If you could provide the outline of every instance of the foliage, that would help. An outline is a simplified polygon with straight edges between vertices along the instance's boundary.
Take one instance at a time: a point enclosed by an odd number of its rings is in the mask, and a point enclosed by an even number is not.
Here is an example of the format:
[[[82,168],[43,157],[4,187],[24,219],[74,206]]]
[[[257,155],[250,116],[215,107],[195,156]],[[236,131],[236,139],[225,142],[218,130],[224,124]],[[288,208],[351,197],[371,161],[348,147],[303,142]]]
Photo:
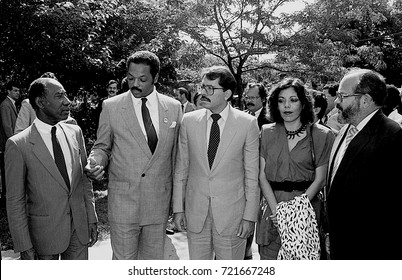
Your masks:
[[[46,0],[9,0],[0,2],[0,85],[4,85],[10,79],[17,80],[25,90],[31,82],[45,72],[49,71],[54,72],[66,89],[71,99],[81,99],[81,106],[73,108],[73,115],[83,129],[89,145],[95,139],[96,123],[100,111],[92,109],[106,96],[105,85],[109,79],[122,79],[126,72],[125,59],[134,51],[145,49],[153,51],[161,58],[161,70],[158,87],[160,91],[167,92],[177,78],[175,57],[181,43],[175,23],[175,11],[168,11],[165,6],[157,6],[141,1],[117,0],[72,0],[68,1]]]
[[[281,30],[287,27],[287,22],[283,20],[274,12],[284,4],[293,1],[285,0],[268,1],[266,0],[257,1],[251,0],[203,0],[199,1],[190,1],[186,7],[187,21],[182,30],[198,43],[205,52],[215,57],[223,64],[227,66],[235,77],[238,83],[237,94],[241,96],[243,88],[242,74],[253,71],[263,67],[275,68],[275,66],[267,63],[263,65],[261,63],[255,64],[253,58],[258,58],[258,55],[266,54],[277,52],[286,40],[292,34],[285,34]]]
[[[292,16],[291,21],[299,24],[300,28],[293,42],[293,46],[287,49],[287,54],[279,58],[284,63],[299,63],[304,65],[304,71],[310,76],[315,76],[321,81],[338,80],[347,67],[354,67],[371,68],[387,76],[392,83],[400,79],[401,67],[401,16],[400,1],[394,1],[393,6],[386,0],[349,0],[337,1],[319,0],[302,11]]]

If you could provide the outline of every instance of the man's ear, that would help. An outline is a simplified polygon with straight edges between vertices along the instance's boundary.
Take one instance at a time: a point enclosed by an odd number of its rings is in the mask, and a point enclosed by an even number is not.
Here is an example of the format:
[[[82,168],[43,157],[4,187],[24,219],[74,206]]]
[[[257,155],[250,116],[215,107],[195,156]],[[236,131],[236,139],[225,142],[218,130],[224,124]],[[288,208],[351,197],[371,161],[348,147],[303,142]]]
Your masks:
[[[45,108],[44,107],[44,103],[45,101],[43,97],[41,96],[37,97],[36,96],[35,101],[36,105],[41,109]]]
[[[157,73],[153,81],[154,84],[156,84],[158,80],[159,76],[159,74]]]
[[[225,91],[225,100],[228,100],[232,95],[232,91],[229,89]]]

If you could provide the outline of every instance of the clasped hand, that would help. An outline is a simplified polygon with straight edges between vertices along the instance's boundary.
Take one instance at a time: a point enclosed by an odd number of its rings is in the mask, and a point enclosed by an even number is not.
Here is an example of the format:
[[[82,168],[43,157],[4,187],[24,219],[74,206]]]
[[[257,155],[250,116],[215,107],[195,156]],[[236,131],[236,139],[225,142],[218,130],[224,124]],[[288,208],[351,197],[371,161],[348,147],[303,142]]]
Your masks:
[[[87,161],[87,164],[84,169],[85,170],[85,174],[92,180],[96,180],[98,181],[102,179],[104,175],[105,171],[104,170],[104,166],[99,165],[98,161],[95,157],[91,156],[90,156]]]

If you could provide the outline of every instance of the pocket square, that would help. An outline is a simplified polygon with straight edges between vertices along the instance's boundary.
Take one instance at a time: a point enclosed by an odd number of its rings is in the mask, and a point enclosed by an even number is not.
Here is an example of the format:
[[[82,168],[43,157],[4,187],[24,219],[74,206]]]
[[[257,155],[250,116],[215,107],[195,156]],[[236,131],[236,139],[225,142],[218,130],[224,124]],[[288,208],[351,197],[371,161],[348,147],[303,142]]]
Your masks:
[[[168,128],[175,128],[176,126],[176,121],[173,121],[170,127]]]

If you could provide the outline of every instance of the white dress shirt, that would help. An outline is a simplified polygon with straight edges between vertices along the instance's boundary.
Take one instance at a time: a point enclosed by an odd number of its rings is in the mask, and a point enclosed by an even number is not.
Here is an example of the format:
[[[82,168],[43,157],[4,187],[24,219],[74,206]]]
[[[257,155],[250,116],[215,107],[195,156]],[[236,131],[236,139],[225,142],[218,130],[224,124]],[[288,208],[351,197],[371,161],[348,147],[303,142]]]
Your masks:
[[[153,92],[147,96],[146,95],[147,100],[146,105],[149,111],[152,122],[158,136],[159,136],[159,104],[156,91],[154,87]],[[142,131],[145,138],[147,140],[147,136],[143,120],[141,108],[142,106],[142,102],[141,98],[136,98],[132,93],[131,95],[135,113]]]
[[[65,159],[67,171],[69,177],[70,183],[72,178],[72,158],[68,143],[65,135],[60,125],[56,123],[56,136],[60,144]],[[45,123],[37,118],[33,122],[38,130],[38,131],[50,153],[54,160],[53,147],[51,137],[51,130],[53,126]]]

